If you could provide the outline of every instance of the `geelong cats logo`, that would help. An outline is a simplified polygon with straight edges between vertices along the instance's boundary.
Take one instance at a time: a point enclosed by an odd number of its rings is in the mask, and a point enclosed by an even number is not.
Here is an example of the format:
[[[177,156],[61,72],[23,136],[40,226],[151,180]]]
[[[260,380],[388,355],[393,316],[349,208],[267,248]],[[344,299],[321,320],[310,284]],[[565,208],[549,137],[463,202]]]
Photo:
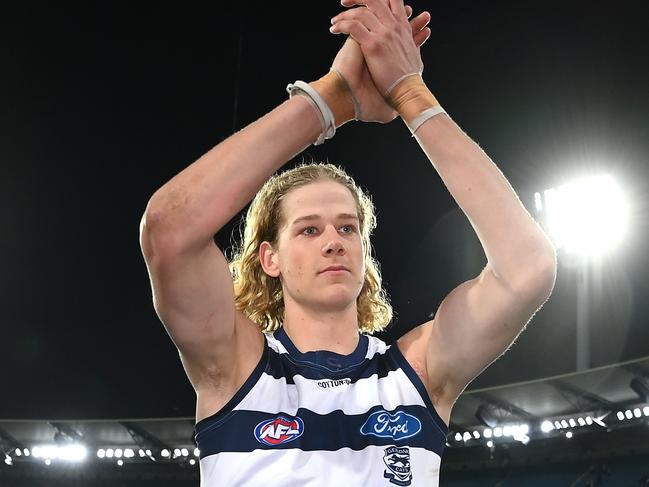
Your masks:
[[[390,480],[390,483],[400,486],[410,486],[412,479],[412,474],[410,466],[410,461],[409,448],[392,446],[385,449],[383,459],[387,468],[384,472],[384,477]]]
[[[261,422],[255,427],[254,434],[256,439],[261,443],[271,446],[275,446],[289,442],[294,440],[303,434],[304,430],[304,424],[301,418],[295,417],[290,419],[283,416],[279,416]]]

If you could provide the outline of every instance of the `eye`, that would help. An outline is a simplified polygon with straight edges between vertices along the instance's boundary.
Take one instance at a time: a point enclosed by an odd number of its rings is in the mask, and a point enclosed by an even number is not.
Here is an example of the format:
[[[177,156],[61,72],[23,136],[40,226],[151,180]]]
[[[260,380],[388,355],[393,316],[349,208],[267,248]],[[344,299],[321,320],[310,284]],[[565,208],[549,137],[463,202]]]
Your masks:
[[[353,225],[349,224],[348,225],[344,225],[341,229],[343,232],[344,233],[351,233],[355,232],[355,228]]]
[[[305,235],[313,235],[315,234],[317,230],[316,227],[310,226],[305,228],[304,228],[301,233]]]

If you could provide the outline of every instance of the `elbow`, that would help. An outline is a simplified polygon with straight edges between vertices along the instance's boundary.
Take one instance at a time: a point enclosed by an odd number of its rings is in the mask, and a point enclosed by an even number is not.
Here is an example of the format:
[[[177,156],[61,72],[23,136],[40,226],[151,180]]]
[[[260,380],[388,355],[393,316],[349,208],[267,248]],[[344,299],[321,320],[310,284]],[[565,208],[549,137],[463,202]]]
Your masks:
[[[177,252],[182,243],[179,241],[180,233],[175,230],[173,224],[169,221],[164,212],[160,212],[148,208],[142,216],[139,225],[139,241],[142,252],[144,256],[147,260],[161,254],[172,252]]]
[[[530,262],[524,277],[516,287],[519,295],[532,302],[539,308],[548,300],[551,295],[555,285],[557,274],[557,262],[556,253],[552,247],[552,251],[535,256]]]

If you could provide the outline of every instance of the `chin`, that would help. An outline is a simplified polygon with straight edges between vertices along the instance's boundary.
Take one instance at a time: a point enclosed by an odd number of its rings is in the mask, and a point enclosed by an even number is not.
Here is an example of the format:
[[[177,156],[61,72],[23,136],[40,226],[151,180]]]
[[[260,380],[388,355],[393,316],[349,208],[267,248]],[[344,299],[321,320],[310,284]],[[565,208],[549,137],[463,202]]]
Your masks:
[[[317,294],[319,299],[318,300],[319,304],[324,307],[334,307],[342,309],[347,307],[356,302],[358,295],[358,293],[345,287],[340,286],[336,286],[335,289],[322,289]]]

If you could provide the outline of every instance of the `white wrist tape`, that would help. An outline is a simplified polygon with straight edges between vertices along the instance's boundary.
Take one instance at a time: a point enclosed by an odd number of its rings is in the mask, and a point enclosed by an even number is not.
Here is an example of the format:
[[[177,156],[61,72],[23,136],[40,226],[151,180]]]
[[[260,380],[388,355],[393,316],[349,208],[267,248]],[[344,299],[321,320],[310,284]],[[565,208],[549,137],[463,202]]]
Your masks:
[[[291,84],[288,84],[286,89],[291,99],[296,93],[302,95],[312,102],[312,106],[315,108],[322,125],[322,132],[313,145],[320,145],[327,139],[331,139],[335,134],[336,129],[334,117],[332,112],[328,105],[315,89],[305,82],[298,80]]]
[[[407,124],[413,136],[415,135],[415,131],[426,121],[431,118],[441,113],[446,113],[442,107],[438,105],[427,109],[422,112],[414,119],[408,124]]]

